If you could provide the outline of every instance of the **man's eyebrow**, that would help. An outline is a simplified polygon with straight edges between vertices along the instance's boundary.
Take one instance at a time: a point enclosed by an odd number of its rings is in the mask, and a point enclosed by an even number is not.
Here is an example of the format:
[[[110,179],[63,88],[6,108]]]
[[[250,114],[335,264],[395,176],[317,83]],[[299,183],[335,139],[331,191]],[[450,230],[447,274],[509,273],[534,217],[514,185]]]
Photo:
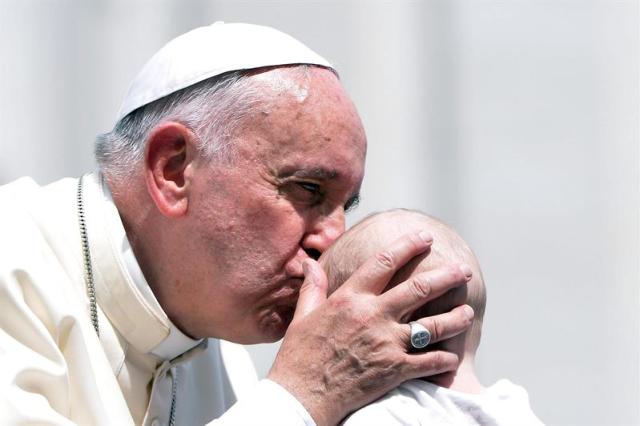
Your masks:
[[[323,167],[315,167],[311,168],[304,168],[293,170],[285,170],[281,175],[281,177],[292,176],[300,178],[309,178],[321,180],[333,180],[339,178],[339,173],[334,169],[327,169]]]

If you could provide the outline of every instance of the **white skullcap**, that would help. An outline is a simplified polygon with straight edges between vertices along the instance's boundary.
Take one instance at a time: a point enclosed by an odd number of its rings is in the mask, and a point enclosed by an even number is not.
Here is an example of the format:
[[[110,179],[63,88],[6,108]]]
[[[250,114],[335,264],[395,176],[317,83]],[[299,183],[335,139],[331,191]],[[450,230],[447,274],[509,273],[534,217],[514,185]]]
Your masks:
[[[239,23],[226,24],[222,22],[217,22],[211,25],[194,29],[170,41],[149,60],[131,83],[117,116],[117,121],[136,109],[177,91],[207,79],[227,72],[273,66],[296,64],[311,64],[332,68],[328,61],[291,36],[270,27]]]

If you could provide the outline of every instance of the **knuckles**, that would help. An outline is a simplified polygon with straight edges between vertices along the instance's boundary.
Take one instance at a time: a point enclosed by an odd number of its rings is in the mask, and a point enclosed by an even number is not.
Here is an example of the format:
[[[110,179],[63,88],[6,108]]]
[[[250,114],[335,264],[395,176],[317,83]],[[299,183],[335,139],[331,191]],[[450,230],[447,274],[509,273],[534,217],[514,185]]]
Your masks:
[[[408,283],[410,288],[418,300],[424,300],[428,299],[432,292],[432,284],[428,276],[420,275],[415,275]]]
[[[431,340],[435,342],[440,340],[444,334],[444,332],[442,324],[438,321],[433,320],[431,328],[430,326],[431,338]]]
[[[390,251],[385,250],[377,253],[375,257],[376,261],[383,269],[390,270],[396,270],[396,263],[395,259],[393,255]]]

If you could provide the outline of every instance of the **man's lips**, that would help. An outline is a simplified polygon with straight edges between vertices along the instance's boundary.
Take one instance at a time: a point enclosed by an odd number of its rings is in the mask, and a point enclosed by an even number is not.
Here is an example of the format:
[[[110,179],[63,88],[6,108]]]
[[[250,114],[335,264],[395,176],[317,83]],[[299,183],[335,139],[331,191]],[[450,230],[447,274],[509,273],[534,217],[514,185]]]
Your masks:
[[[303,282],[303,278],[289,278],[286,282],[280,289],[272,294],[272,296],[278,311],[286,310],[287,309],[294,310],[298,300],[300,288]]]
[[[288,326],[291,322],[293,318],[295,311],[295,304],[292,306],[282,306],[278,308],[277,309],[278,315],[279,315],[282,322]]]
[[[293,297],[297,300],[298,294],[303,282],[304,277],[291,277],[278,284],[278,289],[273,292],[272,291],[272,295],[279,299]]]
[[[303,282],[303,277],[294,277],[292,278],[288,278],[278,283],[277,288],[266,295],[260,301],[261,311],[274,313],[283,319],[287,317],[291,318],[296,307],[300,288]]]

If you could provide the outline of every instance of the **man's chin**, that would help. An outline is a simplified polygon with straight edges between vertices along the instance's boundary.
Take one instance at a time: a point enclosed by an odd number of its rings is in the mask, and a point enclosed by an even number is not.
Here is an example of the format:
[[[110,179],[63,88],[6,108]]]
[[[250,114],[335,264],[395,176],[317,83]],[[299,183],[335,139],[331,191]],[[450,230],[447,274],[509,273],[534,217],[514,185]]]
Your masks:
[[[284,337],[285,333],[293,318],[295,307],[278,307],[278,309],[267,312],[262,312],[254,325],[250,326],[245,321],[245,328],[241,329],[236,328],[228,329],[228,333],[224,335],[219,335],[222,339],[241,344],[247,345],[267,343],[272,343],[280,340]]]

